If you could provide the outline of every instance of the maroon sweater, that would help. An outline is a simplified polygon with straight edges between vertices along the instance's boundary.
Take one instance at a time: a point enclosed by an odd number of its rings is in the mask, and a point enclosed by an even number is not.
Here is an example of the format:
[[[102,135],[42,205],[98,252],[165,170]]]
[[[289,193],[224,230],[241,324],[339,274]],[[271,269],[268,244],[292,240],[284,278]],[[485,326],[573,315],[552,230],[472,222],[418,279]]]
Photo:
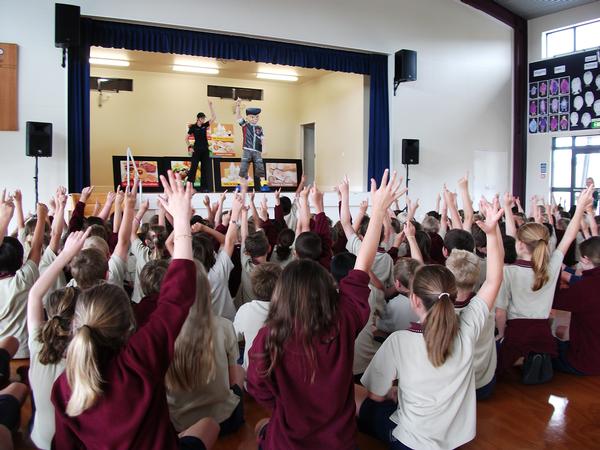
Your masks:
[[[583,272],[581,280],[567,289],[557,290],[553,305],[555,309],[572,312],[570,327],[570,344],[567,355],[568,362],[576,369],[588,375],[600,375],[600,266]]]
[[[170,422],[164,382],[165,375],[173,357],[175,341],[195,299],[195,264],[188,260],[172,260],[163,281],[157,307],[145,325],[132,335],[124,347],[102,370],[102,377],[106,381],[103,394],[95,405],[76,417],[69,417],[65,411],[71,393],[65,372],[58,378],[53,387],[51,399],[55,407],[56,430],[53,445],[55,449],[148,449],[165,450],[178,448],[177,434]]]
[[[265,367],[262,355],[269,330],[264,326],[258,333],[249,352],[250,363],[247,374],[247,390],[260,404],[273,412],[261,445],[263,449],[304,449],[356,450],[356,429],[354,391],[352,372],[355,339],[368,320],[369,275],[363,271],[353,270],[340,283],[338,323],[327,336],[314,337],[314,348],[316,372],[312,383],[302,342],[295,336],[286,341],[281,359],[269,378],[263,376]]]

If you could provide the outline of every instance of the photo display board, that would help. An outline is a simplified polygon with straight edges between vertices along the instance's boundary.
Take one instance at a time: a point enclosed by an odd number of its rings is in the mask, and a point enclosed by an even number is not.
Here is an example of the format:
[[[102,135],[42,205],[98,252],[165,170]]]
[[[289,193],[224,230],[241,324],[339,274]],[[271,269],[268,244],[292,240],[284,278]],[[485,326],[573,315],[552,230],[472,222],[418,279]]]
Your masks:
[[[600,129],[600,47],[595,49],[532,63],[529,64],[528,103],[528,129],[530,134],[575,130]]]

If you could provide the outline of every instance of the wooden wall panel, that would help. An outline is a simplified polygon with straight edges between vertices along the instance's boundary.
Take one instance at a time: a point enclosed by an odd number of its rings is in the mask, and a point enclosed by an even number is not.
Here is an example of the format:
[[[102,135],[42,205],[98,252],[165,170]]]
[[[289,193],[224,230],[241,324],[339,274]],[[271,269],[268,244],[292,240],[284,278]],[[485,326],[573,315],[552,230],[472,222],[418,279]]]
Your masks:
[[[17,99],[17,44],[0,43],[0,131],[18,131]]]

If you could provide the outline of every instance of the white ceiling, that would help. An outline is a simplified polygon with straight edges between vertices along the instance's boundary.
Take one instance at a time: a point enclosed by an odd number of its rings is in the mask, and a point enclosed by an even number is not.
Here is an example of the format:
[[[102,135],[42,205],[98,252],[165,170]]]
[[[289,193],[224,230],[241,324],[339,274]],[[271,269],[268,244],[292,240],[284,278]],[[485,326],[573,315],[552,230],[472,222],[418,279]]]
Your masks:
[[[543,16],[586,4],[592,3],[598,0],[494,0],[494,2],[506,8],[516,14],[526,19],[531,19]]]
[[[198,74],[205,77],[213,76],[221,78],[246,79],[256,80],[257,71],[279,74],[291,74],[299,77],[298,84],[319,78],[332,72],[324,70],[312,69],[253,62],[207,58],[183,55],[177,55],[165,53],[138,51],[97,47],[91,47],[90,57],[114,59],[125,59],[130,61],[130,66],[121,69],[129,70],[172,73],[176,75],[183,72],[174,72],[172,68],[173,64],[192,65],[219,69],[219,75]],[[109,67],[120,70],[120,67],[93,65],[93,67]],[[280,83],[286,82],[276,81]]]

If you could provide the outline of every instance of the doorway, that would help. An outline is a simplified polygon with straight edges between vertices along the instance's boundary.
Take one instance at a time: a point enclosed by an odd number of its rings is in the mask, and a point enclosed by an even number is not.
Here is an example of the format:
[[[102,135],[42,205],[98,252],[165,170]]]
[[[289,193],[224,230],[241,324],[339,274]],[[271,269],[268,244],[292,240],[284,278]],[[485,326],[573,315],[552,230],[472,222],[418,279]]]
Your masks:
[[[303,143],[303,174],[306,178],[306,184],[312,184],[315,179],[315,162],[316,158],[315,149],[315,122],[301,125],[302,129]]]

